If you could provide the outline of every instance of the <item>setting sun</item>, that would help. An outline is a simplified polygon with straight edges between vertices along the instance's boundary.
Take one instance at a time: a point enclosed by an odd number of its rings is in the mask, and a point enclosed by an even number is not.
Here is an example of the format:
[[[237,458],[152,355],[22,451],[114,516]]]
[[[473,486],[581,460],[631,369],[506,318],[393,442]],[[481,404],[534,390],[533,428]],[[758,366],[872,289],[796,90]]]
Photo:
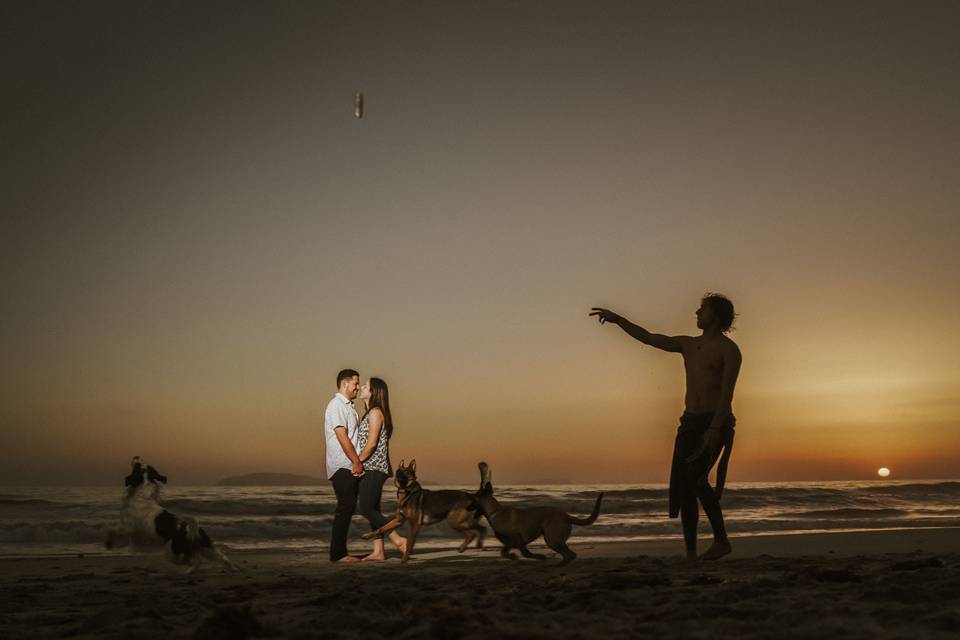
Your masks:
[[[880,467],[877,472],[878,476],[883,477],[887,477],[891,474],[890,469],[889,469],[885,467]]]

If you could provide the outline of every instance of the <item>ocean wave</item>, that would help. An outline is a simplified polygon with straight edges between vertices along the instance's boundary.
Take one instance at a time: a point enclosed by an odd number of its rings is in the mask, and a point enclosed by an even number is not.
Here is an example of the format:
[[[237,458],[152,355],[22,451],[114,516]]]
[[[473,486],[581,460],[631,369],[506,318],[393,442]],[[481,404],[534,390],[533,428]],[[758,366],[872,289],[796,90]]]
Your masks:
[[[64,521],[60,522],[26,523],[28,522],[0,523],[0,543],[86,543],[97,542],[102,543],[106,538],[108,532],[113,523],[107,522]]]
[[[960,496],[960,482],[956,481],[900,484],[892,483],[844,483],[840,486],[831,487],[819,486],[769,486],[739,487],[735,484],[727,486],[726,492],[742,496],[757,496],[769,498],[800,497],[810,498],[821,497],[842,497],[859,494],[901,495],[905,496],[952,495]]]
[[[858,519],[895,518],[908,517],[911,512],[906,510],[893,508],[840,508],[836,509],[813,510],[791,513],[791,517],[802,518],[815,518],[819,519],[826,518]]]
[[[332,527],[332,517],[311,520],[300,520],[277,519],[216,522],[199,521],[200,526],[217,542],[229,540],[284,540],[298,538],[329,537]],[[116,521],[64,521],[35,523],[31,522],[12,522],[0,523],[0,543],[46,543],[50,544],[67,543],[103,543],[111,529],[117,525]],[[361,530],[356,525],[350,529],[354,533]]]
[[[181,498],[166,500],[161,500],[161,505],[173,513],[187,515],[288,515],[302,515],[307,516],[330,515],[334,513],[336,506],[335,501],[331,500],[324,502],[306,502],[290,500],[280,500],[264,498],[250,499],[232,499],[216,500]]]
[[[32,505],[54,505],[58,503],[47,500],[30,498],[16,498],[0,497],[0,505],[15,505],[19,506]]]
[[[877,492],[882,493],[914,495],[949,495],[960,496],[960,481],[944,481],[946,482],[926,483],[920,483],[881,485],[867,485],[862,488],[863,492],[873,493]]]
[[[762,532],[781,532],[878,529],[907,527],[960,526],[960,481],[881,484],[870,482],[842,482],[819,485],[730,485],[722,495],[728,531],[738,535],[752,535]],[[160,505],[178,515],[195,517],[216,542],[260,547],[274,545],[298,547],[311,541],[321,544],[329,540],[336,500],[331,492],[265,488],[184,487],[171,490],[169,496],[161,494]],[[67,546],[100,546],[121,515],[121,492],[108,488],[16,488],[0,494],[0,543],[6,548],[61,549]],[[601,489],[605,494],[598,521],[589,527],[575,527],[573,534],[615,540],[679,535],[679,521],[667,518],[668,490],[663,487],[585,486],[580,488],[567,485],[551,487],[500,487],[495,493],[505,506],[553,506],[580,518],[589,514]],[[443,522],[421,529],[420,537],[442,545],[459,543],[462,537]],[[359,535],[369,530],[369,524],[357,514],[350,529],[351,544],[360,543]],[[382,512],[391,517],[396,510],[395,493],[389,486],[383,493]],[[705,534],[709,528],[705,517],[700,520]]]
[[[753,535],[759,533],[899,528],[905,527],[960,527],[960,516],[904,517],[856,517],[753,519],[730,514],[726,520],[727,530],[733,535]],[[214,541],[228,544],[232,542],[257,545],[282,544],[301,539],[305,540],[328,541],[332,530],[332,517],[314,518],[279,518],[200,521],[201,525]],[[60,521],[39,523],[21,522],[0,524],[0,545],[38,545],[85,544],[102,545],[109,531],[116,523],[112,521]],[[674,535],[680,531],[679,521],[662,516],[649,519],[603,515],[592,525],[573,528],[575,535],[602,538],[639,538]],[[421,528],[419,538],[423,540],[462,540],[462,535],[444,523]],[[350,531],[351,544],[364,544],[358,537],[369,529],[369,524],[359,519],[354,519]],[[710,533],[705,517],[699,526],[703,534]],[[497,544],[491,533],[488,537],[488,544]]]

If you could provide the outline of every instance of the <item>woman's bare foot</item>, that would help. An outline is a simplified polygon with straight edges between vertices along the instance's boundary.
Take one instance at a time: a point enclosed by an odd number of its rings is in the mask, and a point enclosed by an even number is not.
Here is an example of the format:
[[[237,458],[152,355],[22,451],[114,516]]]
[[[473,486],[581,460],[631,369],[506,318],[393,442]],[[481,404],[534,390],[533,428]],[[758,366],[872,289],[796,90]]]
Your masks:
[[[391,535],[391,541],[397,548],[401,553],[405,553],[407,548],[407,539],[399,536],[395,540]]]
[[[384,544],[382,539],[376,539],[373,543],[371,553],[364,557],[362,560],[366,562],[381,561],[385,561]]]

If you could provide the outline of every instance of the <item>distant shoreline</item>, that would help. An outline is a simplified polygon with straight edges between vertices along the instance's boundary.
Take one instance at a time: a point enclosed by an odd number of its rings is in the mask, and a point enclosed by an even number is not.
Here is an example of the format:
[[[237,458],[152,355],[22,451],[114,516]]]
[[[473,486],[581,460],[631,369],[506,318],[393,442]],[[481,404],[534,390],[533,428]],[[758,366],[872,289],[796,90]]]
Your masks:
[[[213,486],[244,486],[248,487],[255,486],[273,487],[280,486],[320,486],[329,484],[326,479],[312,476],[273,472],[261,472],[228,477],[220,480]]]

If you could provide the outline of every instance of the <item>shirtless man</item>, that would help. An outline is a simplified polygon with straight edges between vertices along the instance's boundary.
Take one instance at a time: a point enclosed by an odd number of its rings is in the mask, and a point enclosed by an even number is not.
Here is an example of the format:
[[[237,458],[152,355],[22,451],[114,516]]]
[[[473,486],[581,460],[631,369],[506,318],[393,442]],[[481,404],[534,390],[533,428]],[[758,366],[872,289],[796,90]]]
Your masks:
[[[724,334],[730,331],[735,315],[732,302],[721,294],[707,293],[696,312],[697,326],[703,333],[699,336],[669,336],[652,333],[605,308],[594,307],[589,316],[597,316],[600,323],[614,323],[634,339],[662,350],[682,354],[686,375],[685,411],[681,418],[676,438],[671,472],[669,509],[670,517],[681,516],[688,560],[696,560],[697,524],[699,517],[698,500],[703,507],[713,530],[714,543],[699,559],[716,560],[732,550],[725,529],[720,503],[729,456],[733,445],[735,418],[732,412],[732,400],[741,362],[741,354],[736,344]],[[708,484],[708,472],[719,459],[715,490]]]

